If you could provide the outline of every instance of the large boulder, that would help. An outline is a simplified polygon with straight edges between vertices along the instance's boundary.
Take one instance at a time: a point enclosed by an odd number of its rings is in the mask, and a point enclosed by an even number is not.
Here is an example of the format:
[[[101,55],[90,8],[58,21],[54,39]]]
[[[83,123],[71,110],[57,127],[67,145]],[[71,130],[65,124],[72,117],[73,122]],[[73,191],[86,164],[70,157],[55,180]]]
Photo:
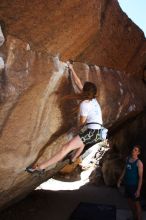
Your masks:
[[[13,199],[26,194],[33,189],[43,181],[48,178],[60,169],[56,164],[50,167],[48,172],[42,178],[32,176],[24,172],[25,168],[36,160],[41,161],[49,158],[59,150],[62,144],[69,140],[71,133],[67,132],[72,125],[75,119],[71,117],[72,108],[75,104],[70,101],[62,102],[62,97],[67,94],[72,92],[73,88],[75,89],[74,84],[71,84],[65,63],[59,61],[58,57],[54,57],[50,56],[46,53],[36,52],[30,49],[29,44],[10,36],[7,39],[6,50],[7,48],[5,63],[5,67],[1,73],[1,98],[1,107],[0,111],[1,123],[0,156],[1,160],[0,165],[1,169],[0,176],[1,180],[0,182],[1,196],[0,205],[2,206]],[[137,81],[134,77],[130,77],[124,73],[106,68],[101,68],[95,65],[91,66],[80,63],[74,63],[74,67],[83,82],[89,80],[97,84],[98,90],[98,99],[102,108],[104,123],[111,127],[118,120],[124,120],[125,117],[132,112],[141,112],[145,103],[144,95],[146,91],[145,86],[141,80]]]
[[[18,0],[14,3],[8,0],[0,0],[0,17],[5,39],[0,52],[1,59],[0,76],[0,162],[0,208],[26,195],[43,181],[49,178],[62,167],[65,162],[52,165],[48,170],[44,176],[34,176],[30,175],[24,171],[26,167],[36,161],[42,161],[51,157],[60,149],[62,145],[72,137],[72,133],[68,132],[71,127],[75,124],[76,118],[72,117],[72,109],[76,103],[69,101],[63,101],[62,97],[76,90],[68,73],[65,61],[70,58],[80,61],[74,63],[74,68],[83,82],[89,80],[96,83],[98,90],[97,98],[102,108],[104,122],[110,130],[111,135],[116,137],[117,145],[121,153],[126,147],[128,142],[144,128],[145,124],[145,118],[142,113],[146,104],[145,96],[146,92],[146,86],[142,79],[145,62],[145,50],[146,46],[143,34],[122,12],[116,0],[107,1],[99,0],[85,1],[84,4],[80,1],[62,1],[58,0],[54,1],[22,1]],[[124,125],[131,118],[132,123]],[[128,132],[128,139],[123,135]],[[142,115],[140,119],[135,116]],[[119,134],[115,133],[119,128]]]

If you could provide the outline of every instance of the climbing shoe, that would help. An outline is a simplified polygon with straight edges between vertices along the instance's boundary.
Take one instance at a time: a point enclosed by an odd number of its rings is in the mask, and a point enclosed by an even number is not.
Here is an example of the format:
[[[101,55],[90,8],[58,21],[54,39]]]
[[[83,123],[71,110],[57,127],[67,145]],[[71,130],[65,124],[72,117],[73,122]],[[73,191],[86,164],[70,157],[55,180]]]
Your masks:
[[[37,168],[30,167],[28,167],[24,170],[27,171],[29,173],[34,174],[32,173],[44,174],[45,170],[46,169],[40,169],[36,167]]]

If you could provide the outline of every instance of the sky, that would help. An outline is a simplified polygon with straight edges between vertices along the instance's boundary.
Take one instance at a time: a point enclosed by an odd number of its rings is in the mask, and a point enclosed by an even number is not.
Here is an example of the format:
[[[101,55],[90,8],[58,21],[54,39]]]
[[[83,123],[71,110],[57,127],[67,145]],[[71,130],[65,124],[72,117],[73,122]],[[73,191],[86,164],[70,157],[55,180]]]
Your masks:
[[[146,0],[118,0],[119,3],[122,9],[134,23],[138,25],[142,30],[145,34],[146,37]]]

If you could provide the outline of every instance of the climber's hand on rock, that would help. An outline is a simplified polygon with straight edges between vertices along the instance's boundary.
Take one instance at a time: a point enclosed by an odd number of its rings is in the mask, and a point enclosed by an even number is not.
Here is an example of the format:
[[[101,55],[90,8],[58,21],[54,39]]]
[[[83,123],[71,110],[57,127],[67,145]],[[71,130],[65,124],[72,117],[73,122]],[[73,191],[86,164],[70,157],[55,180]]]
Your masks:
[[[67,62],[68,68],[72,70],[73,69],[73,65],[68,61]]]

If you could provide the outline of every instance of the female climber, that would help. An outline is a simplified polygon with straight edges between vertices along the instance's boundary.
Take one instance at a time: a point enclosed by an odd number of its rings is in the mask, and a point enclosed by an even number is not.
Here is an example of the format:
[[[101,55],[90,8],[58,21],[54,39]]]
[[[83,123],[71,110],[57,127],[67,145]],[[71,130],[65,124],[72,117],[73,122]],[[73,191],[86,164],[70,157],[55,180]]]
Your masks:
[[[81,81],[74,70],[72,64],[68,62],[68,67],[72,75],[72,78],[74,82],[78,88],[80,92],[80,93],[75,95],[77,100],[79,101],[78,116],[79,114],[79,126],[87,125],[87,129],[83,130],[80,130],[77,135],[70,140],[70,141],[63,145],[60,151],[56,153],[53,157],[39,164],[35,164],[32,166],[26,168],[26,171],[30,173],[39,172],[41,172],[51,165],[61,160],[69,153],[74,150],[74,154],[70,161],[74,162],[79,155],[80,155],[84,148],[87,144],[93,145],[99,142],[99,132],[101,127],[102,121],[102,115],[100,106],[96,99],[97,88],[95,84],[91,82],[87,81],[82,85]]]

